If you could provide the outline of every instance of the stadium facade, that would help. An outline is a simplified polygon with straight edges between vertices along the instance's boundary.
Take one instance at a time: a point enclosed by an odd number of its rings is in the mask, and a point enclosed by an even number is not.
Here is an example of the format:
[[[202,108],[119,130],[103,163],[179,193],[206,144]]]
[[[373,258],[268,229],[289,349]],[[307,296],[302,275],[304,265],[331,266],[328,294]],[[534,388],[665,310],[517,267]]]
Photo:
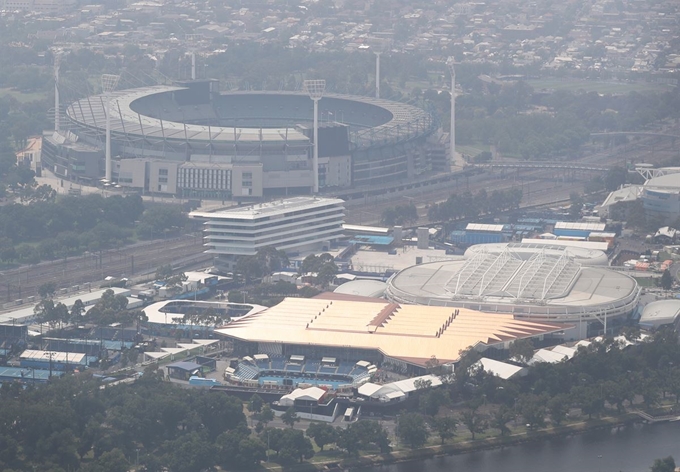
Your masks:
[[[490,313],[510,313],[517,319],[565,324],[565,339],[580,339],[599,333],[604,325],[611,329],[622,323],[639,303],[640,289],[633,277],[597,264],[603,259],[594,252],[572,254],[568,247],[532,244],[510,243],[506,245],[493,245],[488,250],[482,245],[468,251],[464,260],[442,261],[412,266],[397,273],[388,282],[386,297],[393,302],[435,306],[458,307]]]
[[[219,92],[216,81],[202,80],[116,91],[110,95],[113,180],[120,185],[149,192],[203,198],[232,197],[242,199],[312,193],[314,180],[312,171],[313,137],[313,103],[305,92]],[[437,153],[427,151],[429,139],[437,127],[433,115],[417,107],[388,100],[328,93],[319,102],[319,188],[361,187],[406,180],[430,169],[438,170],[444,164],[436,159]],[[88,96],[66,107],[67,128],[58,132],[47,132],[43,138],[43,166],[57,175],[75,181],[96,181],[104,176],[104,158],[107,100],[104,95]]]
[[[680,217],[680,167],[650,168],[641,166],[638,171],[647,181],[642,185],[630,185],[617,190],[610,193],[601,206],[602,212],[607,213],[613,205],[641,200],[647,215],[663,219],[670,223]]]

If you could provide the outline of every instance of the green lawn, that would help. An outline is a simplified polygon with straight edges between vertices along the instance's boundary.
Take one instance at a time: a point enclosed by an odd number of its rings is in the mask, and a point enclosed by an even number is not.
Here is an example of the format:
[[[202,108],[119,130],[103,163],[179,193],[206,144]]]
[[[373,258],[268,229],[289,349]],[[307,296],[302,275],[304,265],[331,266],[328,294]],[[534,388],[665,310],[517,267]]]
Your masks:
[[[25,93],[9,88],[0,88],[0,99],[8,96],[12,97],[21,103],[26,103],[39,100],[43,100],[47,97],[46,93],[42,92],[37,92]]]
[[[602,81],[589,81],[571,78],[546,78],[544,79],[527,80],[527,83],[537,90],[543,89],[562,90],[576,91],[581,90],[588,92],[594,91],[599,93],[626,94],[633,91],[640,92],[661,92],[670,90],[669,85],[642,82],[636,83],[629,83]]]
[[[633,277],[638,283],[641,287],[655,287],[658,277]]]
[[[473,144],[469,145],[457,145],[455,150],[459,153],[471,156],[473,157],[481,153],[481,152],[490,151],[490,146],[483,144]]]

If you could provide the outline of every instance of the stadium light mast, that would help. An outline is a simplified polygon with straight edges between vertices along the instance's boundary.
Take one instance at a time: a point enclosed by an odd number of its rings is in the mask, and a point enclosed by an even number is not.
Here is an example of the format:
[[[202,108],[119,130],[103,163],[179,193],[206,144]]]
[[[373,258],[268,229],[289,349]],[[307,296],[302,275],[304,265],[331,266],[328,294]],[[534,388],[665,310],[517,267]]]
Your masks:
[[[55,114],[54,123],[55,131],[59,132],[60,128],[60,109],[59,84],[59,80],[60,58],[59,53],[55,53],[54,60],[54,69],[55,91]]]
[[[111,93],[116,87],[120,77],[119,75],[109,74],[102,74],[101,79],[102,85],[102,89],[104,93],[104,98],[106,102],[105,106],[106,122],[105,160],[105,178],[108,183],[112,182],[111,149],[110,122],[110,111]]]
[[[314,147],[313,150],[313,171],[314,177],[313,194],[317,194],[319,190],[319,178],[318,173],[319,169],[318,154],[318,102],[322,97],[325,90],[326,81],[321,79],[315,80],[304,80],[304,87],[305,90],[313,101],[314,105],[313,134]]]
[[[455,64],[455,60],[453,56],[449,56],[446,63],[449,69],[451,76],[451,99],[450,122],[450,163],[453,168],[456,164],[455,135],[455,101],[456,95],[455,84],[456,80],[454,64]]]
[[[376,56],[376,76],[375,93],[375,97],[379,99],[380,97],[380,57],[382,53],[382,51],[375,51],[374,53]]]

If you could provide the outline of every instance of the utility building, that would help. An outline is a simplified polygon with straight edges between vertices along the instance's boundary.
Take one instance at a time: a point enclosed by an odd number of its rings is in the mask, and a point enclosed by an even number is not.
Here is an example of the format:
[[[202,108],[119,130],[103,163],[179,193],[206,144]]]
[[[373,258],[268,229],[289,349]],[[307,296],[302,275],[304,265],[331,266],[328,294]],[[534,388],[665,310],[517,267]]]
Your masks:
[[[342,237],[344,218],[344,200],[331,198],[296,197],[288,199],[211,213],[207,212],[194,212],[189,215],[195,218],[204,220],[204,244],[207,249],[206,253],[215,254],[218,259],[216,263],[231,267],[239,256],[253,256],[263,247],[271,246],[289,253],[309,252],[330,249],[330,245]]]

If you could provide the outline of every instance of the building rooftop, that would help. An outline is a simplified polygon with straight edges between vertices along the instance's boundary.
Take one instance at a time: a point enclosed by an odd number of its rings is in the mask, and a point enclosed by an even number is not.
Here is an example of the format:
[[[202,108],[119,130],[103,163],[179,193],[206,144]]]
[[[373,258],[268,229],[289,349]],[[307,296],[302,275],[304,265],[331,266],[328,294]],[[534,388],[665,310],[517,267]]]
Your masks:
[[[362,301],[287,298],[279,304],[262,312],[247,316],[215,331],[221,334],[246,341],[256,342],[327,346],[377,350],[381,351],[384,355],[422,366],[434,355],[440,362],[452,362],[458,360],[462,350],[480,344],[490,345],[527,337],[537,336],[562,330],[564,326],[517,320],[506,314],[487,314],[472,310],[395,304],[390,302]]]
[[[305,196],[291,198],[241,207],[232,208],[213,212],[193,212],[189,215],[194,218],[215,219],[230,219],[253,220],[269,217],[282,216],[292,212],[303,211],[331,205],[343,205],[344,201],[340,199]]]
[[[659,326],[675,322],[675,321],[680,314],[680,300],[668,299],[670,300],[659,300],[650,303],[644,307],[640,320],[640,324],[647,324],[655,326]]]

